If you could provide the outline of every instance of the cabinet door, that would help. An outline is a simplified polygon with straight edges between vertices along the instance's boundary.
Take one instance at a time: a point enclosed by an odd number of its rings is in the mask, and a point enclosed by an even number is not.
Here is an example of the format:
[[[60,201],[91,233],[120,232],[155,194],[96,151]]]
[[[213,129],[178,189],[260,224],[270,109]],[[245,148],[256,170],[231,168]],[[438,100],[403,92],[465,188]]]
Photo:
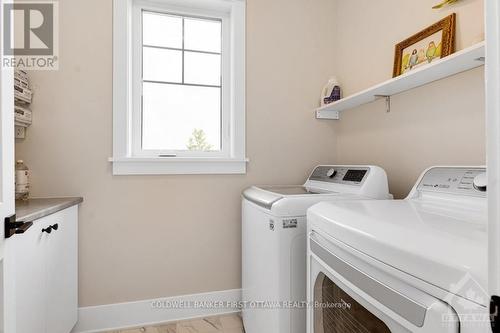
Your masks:
[[[16,333],[22,333],[45,332],[46,323],[45,310],[47,306],[45,277],[46,273],[45,256],[47,239],[50,235],[41,231],[50,224],[50,219],[44,218],[35,221],[32,227],[23,235],[16,235],[12,247],[15,260],[10,267],[14,269],[15,273],[15,278],[13,282],[15,285],[15,301]]]
[[[488,241],[489,251],[489,280],[488,285],[492,303],[492,313],[500,313],[499,297],[500,297],[500,194],[500,93],[500,50],[498,41],[500,38],[500,3],[496,0],[485,1],[486,25],[486,89],[487,145],[488,149],[487,153],[488,185],[488,207],[489,213],[488,218],[489,224],[488,229],[489,243]],[[494,317],[498,327],[500,324],[500,314]]]
[[[13,87],[14,81],[13,69],[7,66],[3,66],[0,71],[0,160],[1,164],[0,173],[0,220],[3,221],[7,217],[15,213],[14,188],[14,166],[15,162],[14,155],[14,91]],[[14,254],[9,249],[9,242],[4,240],[3,224],[0,228],[0,332],[11,332],[15,330],[15,323],[16,319],[15,314],[15,289],[12,284],[15,279],[15,271],[10,269],[9,264],[15,260]],[[0,0],[0,21],[3,21],[6,8],[5,4],[13,0]],[[3,43],[4,32],[6,32],[7,24],[0,24],[0,35]],[[4,242],[6,247],[4,252]]]
[[[52,215],[52,225],[57,224],[58,228],[49,235],[46,250],[46,259],[47,303],[47,333],[69,333],[77,321],[77,292],[77,267],[78,257],[77,250],[78,244],[77,230],[78,226],[77,223],[78,207],[74,206]]]

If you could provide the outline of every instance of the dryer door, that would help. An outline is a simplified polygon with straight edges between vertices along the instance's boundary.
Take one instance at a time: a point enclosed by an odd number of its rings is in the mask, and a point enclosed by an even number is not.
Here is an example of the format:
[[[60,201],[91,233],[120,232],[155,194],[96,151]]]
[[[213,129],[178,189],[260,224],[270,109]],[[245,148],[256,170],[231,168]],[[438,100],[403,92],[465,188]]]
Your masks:
[[[447,304],[371,266],[350,254],[328,239],[312,232],[309,241],[309,259],[310,267],[309,294],[314,306],[310,311],[309,318],[308,333],[347,333],[362,332],[389,333],[409,332],[444,333],[459,332],[459,322],[455,311]]]

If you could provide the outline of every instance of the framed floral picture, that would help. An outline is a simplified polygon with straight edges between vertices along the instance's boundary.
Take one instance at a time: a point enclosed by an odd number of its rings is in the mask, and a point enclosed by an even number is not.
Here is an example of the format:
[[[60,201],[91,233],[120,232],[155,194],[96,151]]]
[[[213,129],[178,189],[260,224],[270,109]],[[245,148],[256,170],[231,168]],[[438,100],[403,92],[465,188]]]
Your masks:
[[[451,54],[455,51],[455,36],[456,14],[454,13],[421,31],[397,44],[395,48],[395,55],[393,73],[393,78],[430,63],[435,60],[443,58]]]

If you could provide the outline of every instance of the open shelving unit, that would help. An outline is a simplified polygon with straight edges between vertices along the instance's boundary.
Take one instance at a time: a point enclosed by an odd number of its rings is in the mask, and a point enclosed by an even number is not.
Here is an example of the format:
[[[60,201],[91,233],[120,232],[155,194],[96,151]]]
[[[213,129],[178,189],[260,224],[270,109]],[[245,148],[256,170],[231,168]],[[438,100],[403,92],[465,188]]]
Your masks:
[[[484,66],[485,56],[485,43],[482,42],[457,52],[444,58],[384,82],[335,102],[328,104],[315,110],[316,119],[333,119],[338,120],[342,111],[348,110],[374,101],[381,98],[385,98],[387,103],[387,111],[390,111],[390,100],[391,96],[422,86],[427,84],[477,67]]]

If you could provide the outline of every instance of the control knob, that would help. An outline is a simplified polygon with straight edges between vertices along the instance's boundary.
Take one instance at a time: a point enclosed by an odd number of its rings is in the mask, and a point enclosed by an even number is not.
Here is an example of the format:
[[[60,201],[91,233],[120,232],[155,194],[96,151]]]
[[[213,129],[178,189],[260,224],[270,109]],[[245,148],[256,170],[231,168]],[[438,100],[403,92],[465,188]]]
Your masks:
[[[333,168],[332,168],[328,170],[326,175],[328,176],[326,177],[333,178],[334,178],[337,173],[337,171]]]
[[[481,192],[486,192],[487,190],[487,174],[484,172],[479,174],[474,178],[473,183],[473,187],[477,190]]]

